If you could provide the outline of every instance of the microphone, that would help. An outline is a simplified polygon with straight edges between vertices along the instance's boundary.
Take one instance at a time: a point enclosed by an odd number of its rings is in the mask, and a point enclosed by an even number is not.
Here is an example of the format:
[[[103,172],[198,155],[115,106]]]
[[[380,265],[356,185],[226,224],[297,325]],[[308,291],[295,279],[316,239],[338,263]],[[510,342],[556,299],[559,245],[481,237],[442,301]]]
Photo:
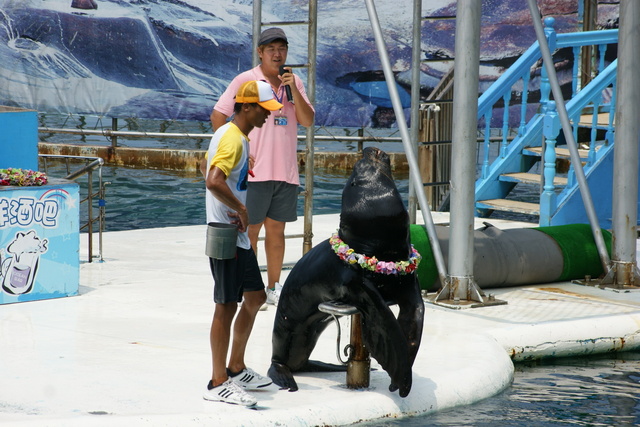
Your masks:
[[[289,102],[293,102],[293,99],[290,86],[289,85],[285,85],[285,88],[287,99]],[[285,68],[284,69],[285,65],[281,65],[279,69],[279,75],[283,75],[284,73],[288,72]]]

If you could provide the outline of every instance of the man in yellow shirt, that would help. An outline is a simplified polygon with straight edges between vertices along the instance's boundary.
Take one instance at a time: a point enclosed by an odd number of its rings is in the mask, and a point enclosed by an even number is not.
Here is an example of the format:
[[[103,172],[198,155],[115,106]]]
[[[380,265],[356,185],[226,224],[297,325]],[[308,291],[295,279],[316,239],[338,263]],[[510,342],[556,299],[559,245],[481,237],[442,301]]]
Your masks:
[[[212,376],[203,397],[207,400],[252,406],[257,403],[256,399],[244,390],[264,387],[271,384],[271,380],[258,374],[245,365],[244,358],[247,343],[258,311],[266,300],[265,288],[254,252],[247,233],[249,221],[246,206],[246,194],[249,169],[249,140],[247,136],[254,127],[262,127],[271,112],[282,108],[282,104],[276,101],[269,84],[261,81],[248,81],[240,87],[236,95],[233,120],[220,127],[213,136],[206,157],[201,166],[206,182],[206,202],[207,222],[235,224],[238,230],[235,259],[209,259],[214,281],[214,296],[215,308],[210,333],[212,360]],[[227,365],[227,356],[230,342],[232,343],[230,357]],[[233,322],[234,337],[231,341],[231,327]],[[237,316],[238,304],[243,301]]]

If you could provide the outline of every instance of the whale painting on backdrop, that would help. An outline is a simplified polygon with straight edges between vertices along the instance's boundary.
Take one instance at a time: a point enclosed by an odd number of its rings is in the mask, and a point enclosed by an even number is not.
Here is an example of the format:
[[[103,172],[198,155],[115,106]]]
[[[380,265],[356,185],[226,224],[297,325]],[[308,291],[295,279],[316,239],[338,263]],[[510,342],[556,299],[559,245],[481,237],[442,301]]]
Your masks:
[[[112,117],[208,121],[212,107],[233,77],[251,67],[253,0],[0,0],[0,95],[3,104],[47,113],[93,115]],[[363,1],[326,0],[317,3],[316,125],[356,127],[392,127],[396,124],[366,8]],[[521,0],[492,0],[483,2],[481,44],[481,92],[531,45],[535,37],[526,3]],[[456,0],[422,0],[421,96],[426,97],[453,65]],[[399,0],[391,2],[377,2],[376,7],[404,109],[410,106],[411,46],[413,0]],[[572,32],[581,30],[581,0],[539,0],[542,14],[556,18],[556,32]],[[296,0],[262,0],[262,22],[305,21],[309,2]],[[286,25],[290,46],[288,62],[294,66],[307,63],[307,25]],[[598,28],[617,27],[619,0],[598,1]],[[557,67],[561,70],[571,70],[572,56],[559,57]],[[307,81],[306,69],[299,67],[294,71]]]

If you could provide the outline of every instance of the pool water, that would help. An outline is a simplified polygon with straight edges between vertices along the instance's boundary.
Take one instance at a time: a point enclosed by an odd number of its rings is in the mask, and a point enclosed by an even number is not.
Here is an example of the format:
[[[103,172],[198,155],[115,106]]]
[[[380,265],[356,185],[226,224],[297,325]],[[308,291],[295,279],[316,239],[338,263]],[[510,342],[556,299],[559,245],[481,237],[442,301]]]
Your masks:
[[[205,190],[203,177],[199,175],[186,175],[166,171],[104,166],[102,172],[104,182],[110,182],[106,186],[106,212],[105,231],[117,231],[134,229],[205,224]],[[341,192],[349,175],[318,170],[314,178],[314,190],[313,215],[339,213],[341,206]],[[397,185],[402,194],[408,194],[408,178],[406,174],[397,179]],[[61,167],[50,167],[49,176],[63,177],[65,174]],[[300,194],[297,212],[300,217],[304,215],[304,198]],[[81,194],[86,194],[86,178],[82,177],[76,181],[81,185]],[[86,206],[81,206],[81,222],[86,218]],[[302,175],[300,191],[304,189],[305,181]],[[94,186],[97,185],[97,176],[94,176]]]
[[[359,427],[401,426],[405,427],[430,426],[474,426],[481,427],[542,426],[640,426],[640,352],[577,358],[564,358],[525,364],[517,364],[513,384],[502,393],[473,405],[450,409],[429,415],[395,420],[387,420],[358,424]]]

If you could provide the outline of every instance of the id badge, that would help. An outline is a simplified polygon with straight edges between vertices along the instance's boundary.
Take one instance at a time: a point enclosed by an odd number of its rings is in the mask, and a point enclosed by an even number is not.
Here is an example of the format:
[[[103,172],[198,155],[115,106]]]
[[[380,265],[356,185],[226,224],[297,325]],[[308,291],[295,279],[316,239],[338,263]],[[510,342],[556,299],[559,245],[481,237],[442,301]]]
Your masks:
[[[275,116],[274,120],[274,124],[277,126],[286,126],[287,124],[287,117],[285,116]]]

